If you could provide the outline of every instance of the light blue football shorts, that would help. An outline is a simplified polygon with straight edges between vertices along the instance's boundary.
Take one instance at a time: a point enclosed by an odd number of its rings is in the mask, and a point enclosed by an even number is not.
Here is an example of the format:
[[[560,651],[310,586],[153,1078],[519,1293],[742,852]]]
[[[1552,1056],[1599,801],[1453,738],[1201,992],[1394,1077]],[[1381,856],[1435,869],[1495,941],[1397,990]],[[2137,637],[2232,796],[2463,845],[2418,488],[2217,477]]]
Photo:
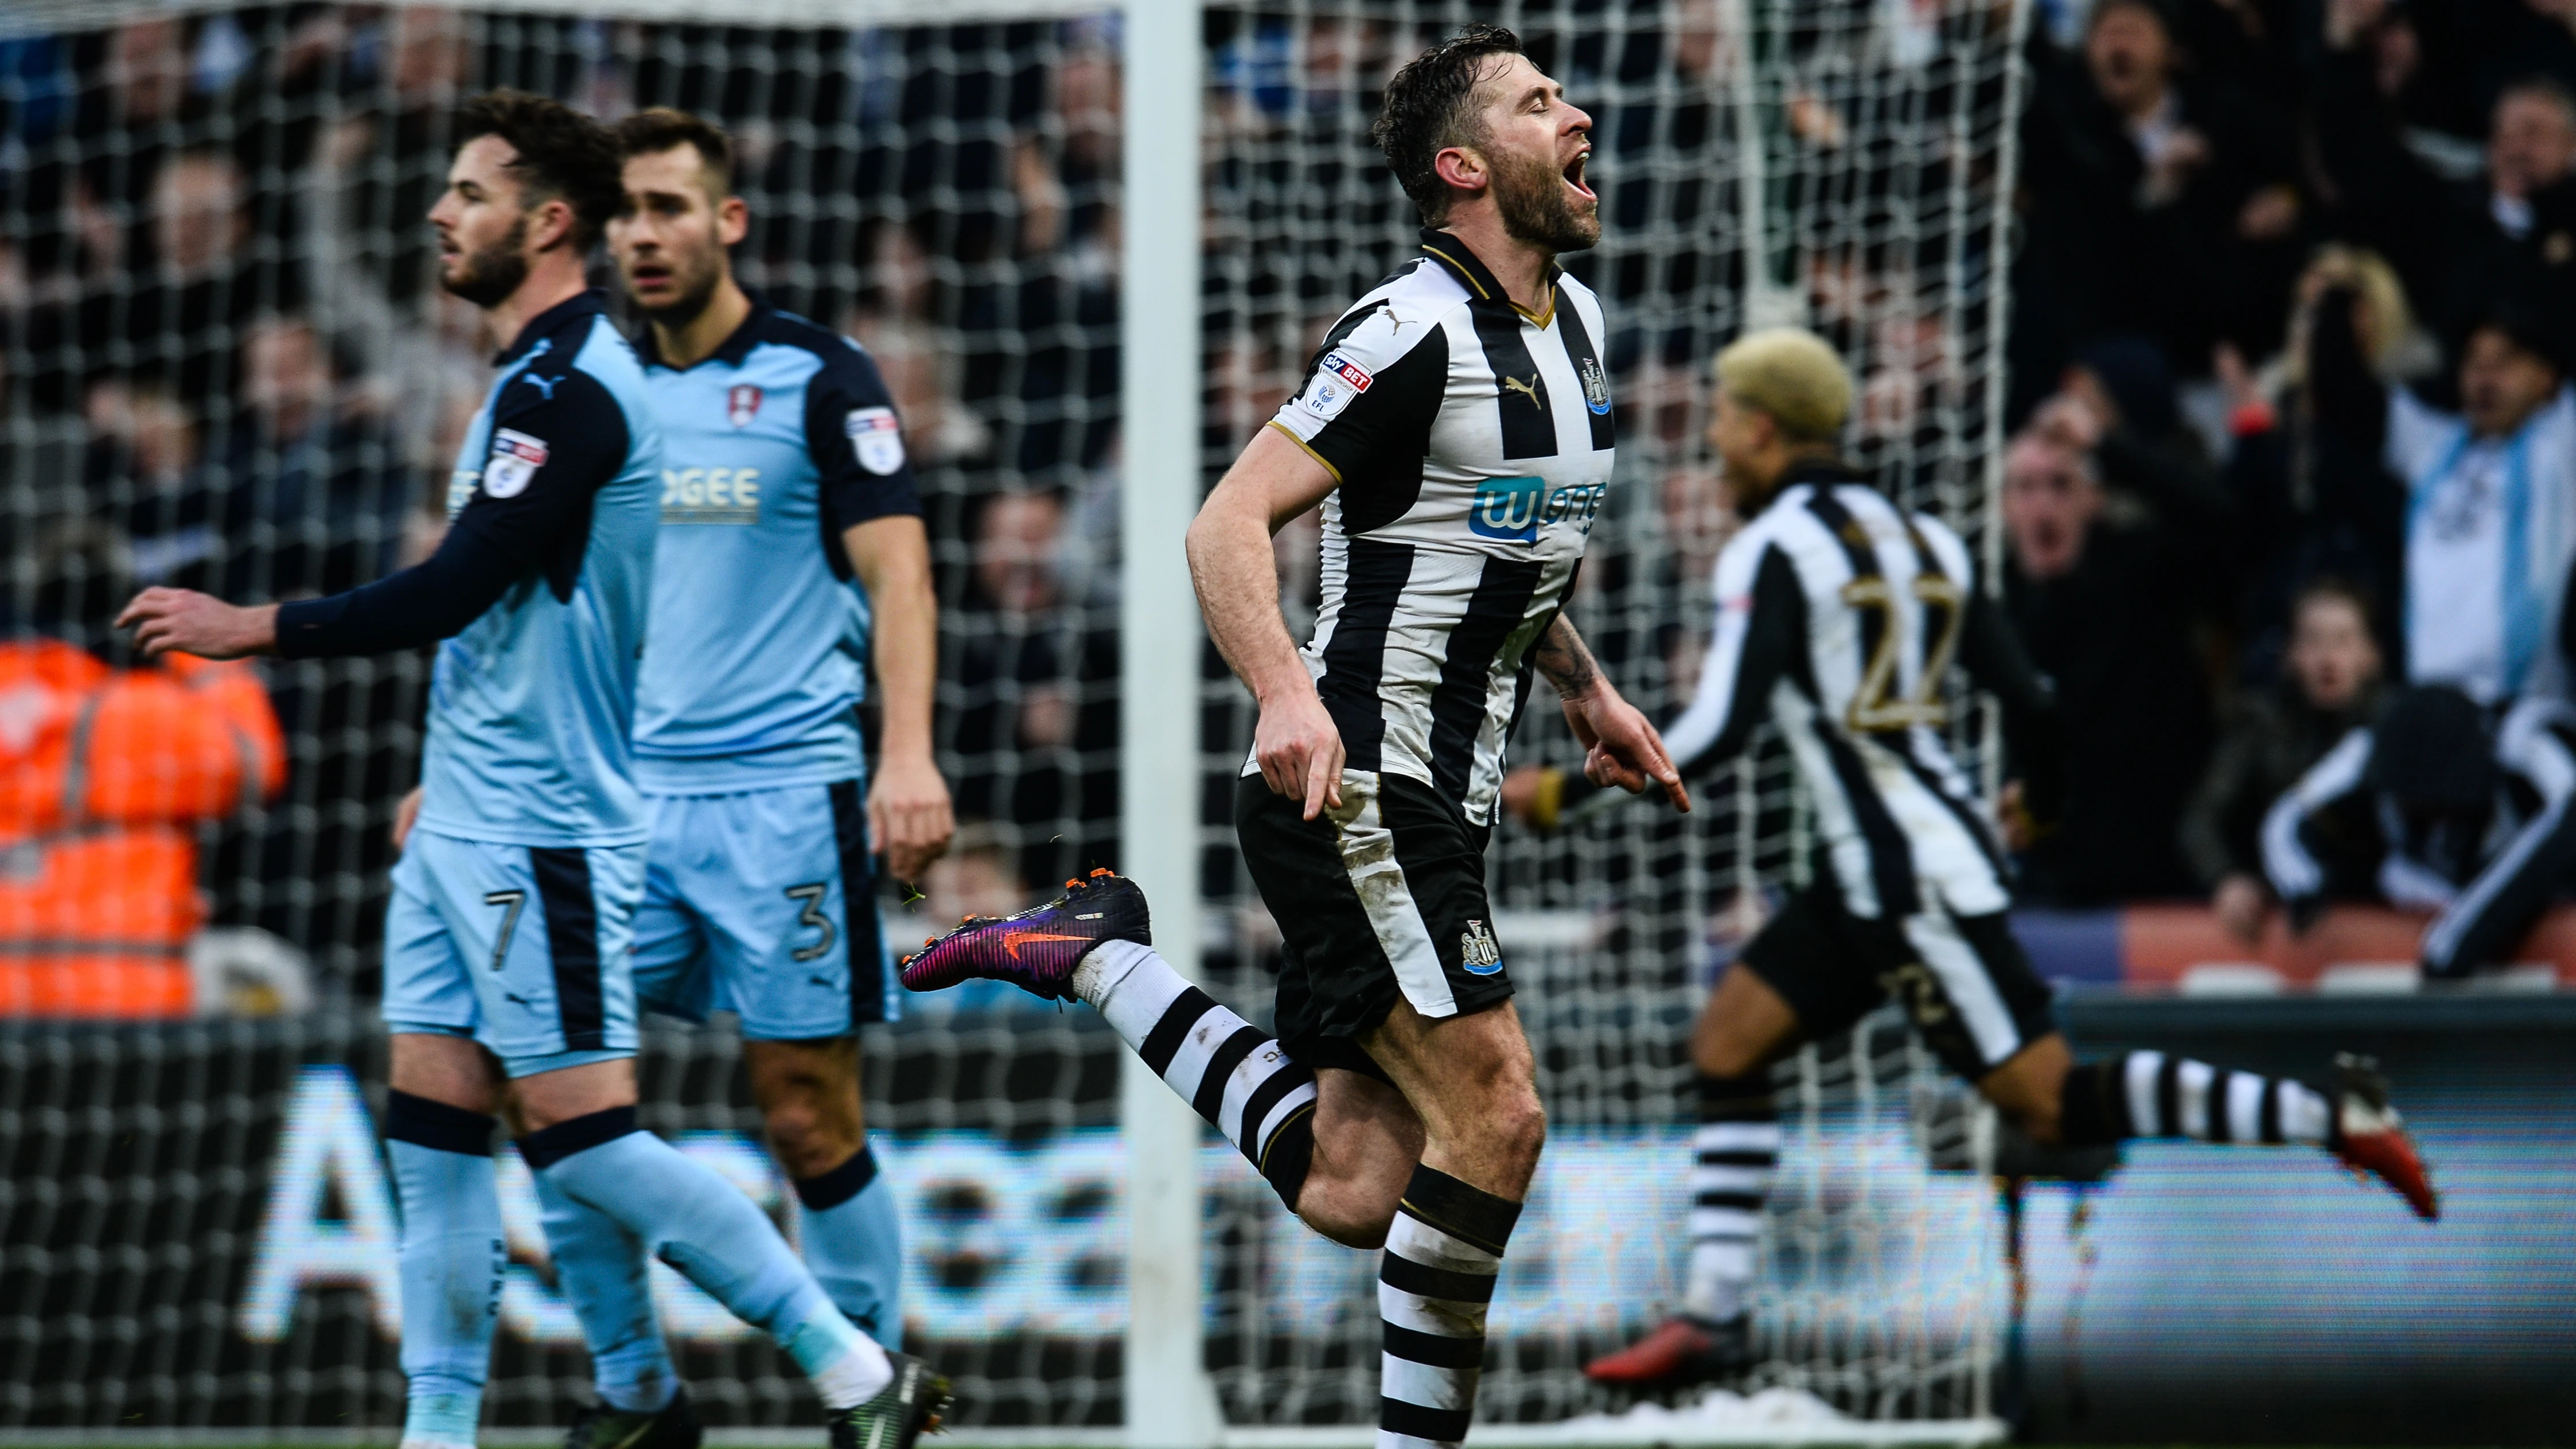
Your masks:
[[[860,1025],[894,1019],[893,974],[876,910],[861,782],[845,781],[724,794],[651,796],[652,839],[635,939],[635,989],[645,1008],[698,1022],[717,1009],[737,1013],[745,1038],[805,1040],[844,1036]]]
[[[634,1055],[638,1039],[629,952],[646,868],[646,846],[538,847],[480,842],[414,829],[391,876],[393,892],[386,923],[383,1016],[390,1031],[470,1036],[500,1058],[512,1078]]]

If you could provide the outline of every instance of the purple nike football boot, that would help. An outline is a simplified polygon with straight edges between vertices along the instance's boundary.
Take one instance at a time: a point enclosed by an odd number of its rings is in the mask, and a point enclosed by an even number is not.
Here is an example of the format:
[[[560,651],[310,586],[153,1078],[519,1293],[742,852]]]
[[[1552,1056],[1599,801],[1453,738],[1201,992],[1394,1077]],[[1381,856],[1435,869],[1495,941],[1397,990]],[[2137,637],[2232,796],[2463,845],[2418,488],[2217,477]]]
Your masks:
[[[943,989],[972,978],[1004,981],[1046,999],[1075,1000],[1071,980],[1082,957],[1103,941],[1123,940],[1150,945],[1150,913],[1140,888],[1130,879],[1096,868],[1087,879],[1068,881],[1065,894],[1052,902],[1008,917],[969,917],[948,933],[925,941],[925,949],[904,959],[900,974],[904,987],[917,993]]]

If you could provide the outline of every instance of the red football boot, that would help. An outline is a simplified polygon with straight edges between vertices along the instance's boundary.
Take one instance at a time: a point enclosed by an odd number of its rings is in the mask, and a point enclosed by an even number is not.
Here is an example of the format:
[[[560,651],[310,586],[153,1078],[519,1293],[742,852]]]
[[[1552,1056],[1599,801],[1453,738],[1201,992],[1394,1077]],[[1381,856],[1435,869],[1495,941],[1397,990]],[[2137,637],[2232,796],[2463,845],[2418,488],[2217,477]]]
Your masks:
[[[2334,1075],[2328,1089],[2334,1112],[2329,1150],[2359,1175],[2378,1177],[2401,1196],[2419,1217],[2430,1222],[2439,1218],[2439,1202],[2423,1162],[2390,1101],[2388,1084],[2372,1058],[2343,1054],[2336,1057]]]
[[[1683,1314],[1670,1318],[1628,1348],[1591,1361],[1583,1371],[1595,1382],[1639,1389],[1693,1383],[1738,1373],[1754,1365],[1749,1314],[1740,1314],[1724,1323],[1710,1324]]]

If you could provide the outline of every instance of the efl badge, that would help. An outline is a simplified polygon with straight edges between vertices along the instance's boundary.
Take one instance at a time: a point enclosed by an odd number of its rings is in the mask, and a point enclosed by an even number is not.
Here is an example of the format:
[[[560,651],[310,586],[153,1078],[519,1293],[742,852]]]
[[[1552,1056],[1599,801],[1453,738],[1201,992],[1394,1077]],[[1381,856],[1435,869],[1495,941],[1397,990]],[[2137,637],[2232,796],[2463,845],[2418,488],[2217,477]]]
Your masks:
[[[1338,416],[1348,405],[1351,399],[1364,392],[1373,384],[1372,374],[1336,350],[1321,359],[1317,372],[1300,399],[1301,405],[1311,414],[1328,421]]]
[[[727,415],[731,424],[738,429],[745,427],[755,418],[763,399],[763,389],[756,385],[738,384],[729,389]]]
[[[487,497],[507,500],[522,493],[549,458],[547,444],[541,439],[510,429],[498,429],[493,436],[492,450],[482,475],[481,486]]]
[[[1501,955],[1498,942],[1483,920],[1469,920],[1461,938],[1461,961],[1464,970],[1473,975],[1492,975],[1501,971]]]
[[[889,475],[904,464],[906,455],[899,421],[891,407],[878,406],[853,409],[846,415],[845,428],[859,465],[873,475]]]

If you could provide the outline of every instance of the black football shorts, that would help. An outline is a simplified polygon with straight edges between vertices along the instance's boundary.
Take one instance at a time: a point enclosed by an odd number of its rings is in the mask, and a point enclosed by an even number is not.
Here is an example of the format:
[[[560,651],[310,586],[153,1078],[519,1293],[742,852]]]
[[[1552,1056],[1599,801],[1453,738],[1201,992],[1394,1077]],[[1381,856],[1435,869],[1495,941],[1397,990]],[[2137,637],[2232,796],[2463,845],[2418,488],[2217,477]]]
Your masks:
[[[1274,1031],[1292,1057],[1312,1067],[1341,1067],[1384,1078],[1355,1040],[1377,1026],[1400,996],[1425,1017],[1437,1019],[1486,1009],[1513,996],[1486,899],[1484,854],[1492,828],[1473,825],[1428,785],[1400,775],[1345,771],[1341,807],[1303,820],[1301,801],[1274,794],[1257,774],[1238,781],[1236,820],[1247,869],[1284,938]]]
[[[1797,891],[1743,949],[1740,960],[1793,1007],[1805,1032],[1816,1037],[1847,1029],[1894,994],[1928,1044],[1947,1066],[1973,1083],[2033,1042],[2056,1030],[2050,990],[2035,972],[2002,913],[1960,918],[1937,909],[1898,920],[1862,918],[1850,912],[1839,888],[1827,879]]]

